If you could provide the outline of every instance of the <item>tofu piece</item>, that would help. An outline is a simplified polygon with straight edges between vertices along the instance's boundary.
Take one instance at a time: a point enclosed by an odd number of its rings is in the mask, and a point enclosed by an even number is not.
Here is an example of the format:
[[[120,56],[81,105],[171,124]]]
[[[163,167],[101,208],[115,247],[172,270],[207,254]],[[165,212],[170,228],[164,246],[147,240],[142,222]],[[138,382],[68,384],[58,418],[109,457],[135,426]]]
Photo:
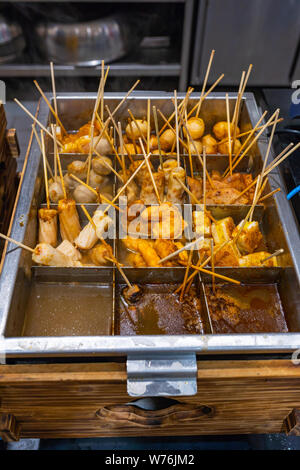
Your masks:
[[[57,248],[58,251],[63,254],[67,256],[74,261],[80,261],[82,258],[82,256],[80,252],[75,247],[72,243],[67,240],[62,241],[60,244]]]
[[[202,211],[194,211],[192,215],[193,219],[194,232],[195,232],[197,237],[201,236],[202,235],[206,238],[210,238],[211,236],[211,221],[207,214]]]
[[[216,223],[212,223],[211,226],[211,231],[214,242],[215,245],[219,245],[231,239],[235,226],[233,219],[231,217],[227,217],[223,219],[222,219]]]
[[[242,254],[246,254],[253,253],[260,244],[263,239],[263,237],[260,231],[258,222],[256,221],[246,222],[246,223],[242,231],[237,240],[237,245],[239,249]],[[242,220],[239,225],[235,228],[232,234],[232,238],[236,236],[243,222]]]
[[[218,246],[215,246],[214,249],[215,256],[214,257],[215,262],[215,266],[226,266],[235,267],[239,266],[239,261],[241,256],[236,244],[231,241],[228,243],[222,248],[217,252]]]
[[[261,266],[270,267],[274,267],[278,266],[276,256],[268,260],[263,263],[261,263],[261,261],[271,255],[270,253],[263,251],[260,252],[252,253],[241,257],[239,260],[239,265],[242,267],[256,267]]]

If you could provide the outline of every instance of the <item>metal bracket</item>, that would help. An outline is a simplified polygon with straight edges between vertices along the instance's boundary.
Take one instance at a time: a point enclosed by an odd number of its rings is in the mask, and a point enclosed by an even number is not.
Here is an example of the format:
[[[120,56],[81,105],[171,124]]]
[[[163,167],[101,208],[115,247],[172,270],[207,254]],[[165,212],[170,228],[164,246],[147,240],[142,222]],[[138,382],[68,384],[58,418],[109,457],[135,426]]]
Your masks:
[[[195,353],[172,355],[156,355],[140,357],[136,355],[129,355],[127,359],[127,393],[131,396],[137,397],[158,396],[166,396],[195,395],[197,392],[197,362]]]

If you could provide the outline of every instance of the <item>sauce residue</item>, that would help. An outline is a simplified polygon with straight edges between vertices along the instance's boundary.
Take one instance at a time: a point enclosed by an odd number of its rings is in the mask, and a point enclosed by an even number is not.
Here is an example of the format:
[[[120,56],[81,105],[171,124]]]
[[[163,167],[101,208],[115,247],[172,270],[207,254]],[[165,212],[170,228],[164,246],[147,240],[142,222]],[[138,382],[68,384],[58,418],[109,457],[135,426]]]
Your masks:
[[[214,333],[249,333],[272,332],[287,332],[288,330],[276,284],[270,285],[239,285],[241,286],[225,285],[217,286],[214,293],[211,286],[205,286],[205,290]]]
[[[174,294],[177,285],[160,284],[158,285],[152,284],[143,286],[143,294],[140,300],[134,304],[127,304],[121,293],[121,286],[116,295],[117,304],[116,315],[116,334],[125,335],[165,335],[188,334],[204,334],[204,323],[202,317],[202,308],[199,296],[193,286],[187,296],[180,302],[178,294]]]

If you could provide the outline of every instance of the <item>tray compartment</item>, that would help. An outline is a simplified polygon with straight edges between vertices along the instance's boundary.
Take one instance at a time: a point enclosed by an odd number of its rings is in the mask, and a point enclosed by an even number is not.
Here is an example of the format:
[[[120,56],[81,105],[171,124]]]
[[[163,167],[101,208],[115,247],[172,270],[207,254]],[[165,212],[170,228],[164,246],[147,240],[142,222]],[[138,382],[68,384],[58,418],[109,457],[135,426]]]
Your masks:
[[[115,315],[116,313],[115,328],[115,334],[123,336],[140,335],[165,335],[194,334],[202,334],[211,332],[210,325],[204,301],[202,288],[198,276],[191,288],[190,294],[184,298],[183,303],[179,302],[179,295],[173,293],[180,284],[179,282],[163,282],[162,280],[150,283],[141,280],[139,284],[143,291],[143,296],[141,300],[134,304],[128,304],[122,294],[122,289],[127,286],[117,281]]]

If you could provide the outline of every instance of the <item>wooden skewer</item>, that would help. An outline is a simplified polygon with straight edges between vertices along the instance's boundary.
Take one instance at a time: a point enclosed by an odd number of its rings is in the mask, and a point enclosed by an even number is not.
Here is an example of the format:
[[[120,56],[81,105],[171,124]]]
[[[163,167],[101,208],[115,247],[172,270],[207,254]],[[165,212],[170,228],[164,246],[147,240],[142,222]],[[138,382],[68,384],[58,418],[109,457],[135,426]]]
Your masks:
[[[94,124],[91,124],[90,131],[90,137],[89,154],[88,158],[87,175],[86,182],[89,186],[90,174],[91,166],[93,147],[94,129]]]
[[[125,274],[120,264],[116,259],[112,259],[108,257],[105,258],[115,264],[121,275],[129,288],[130,288],[134,287],[132,285]]]
[[[203,202],[204,210],[206,213],[206,148],[204,145],[203,150]]]
[[[45,126],[43,126],[37,118],[28,110],[26,108],[20,101],[15,98],[14,99],[14,100],[23,110],[27,115],[29,115],[34,122],[39,125],[40,128],[43,129],[53,140],[53,136],[52,135]],[[61,143],[59,141],[58,144],[62,147],[63,147]]]
[[[229,98],[227,93],[226,95],[226,110],[227,120],[228,134],[229,140],[228,144],[229,156],[229,162],[230,174],[232,177],[232,143],[231,138],[230,119],[229,102]]]
[[[55,113],[57,117],[56,118],[56,123],[58,126],[58,118],[57,120],[58,114],[57,102],[56,93],[56,89],[54,71],[54,66],[52,60],[50,63],[50,70],[52,86],[52,90],[53,96]]]
[[[67,194],[64,181],[61,165],[59,153],[58,151],[56,155],[58,165],[59,171],[61,182],[63,192],[65,201],[67,198]]]
[[[165,122],[168,127],[173,133],[176,137],[176,132],[170,124],[168,123],[166,118],[162,112],[159,109],[157,110],[162,118]],[[188,149],[188,145],[179,137],[179,141],[183,146],[187,151]]]
[[[142,149],[145,160],[147,167],[152,183],[155,194],[158,201],[159,205],[161,205],[161,201],[157,187],[149,162],[147,158],[147,156],[141,138],[139,138],[140,145]]]
[[[184,278],[182,291],[181,289],[180,300],[182,302],[187,279],[191,264],[192,264],[192,257],[194,249],[193,246],[192,249],[190,251],[186,268]]]
[[[279,107],[276,111],[275,118],[271,133],[269,140],[267,149],[263,163],[261,174],[264,175],[271,147],[274,135],[275,130],[277,125],[277,121],[280,110]]]
[[[223,78],[224,76],[224,74],[221,74],[219,77],[209,89],[205,94],[202,101],[203,102],[206,98],[213,90],[219,83]],[[198,103],[196,103],[196,105],[190,110],[188,114],[188,118],[190,117],[197,108],[198,107]]]
[[[117,106],[112,113],[112,115],[113,117],[118,110],[119,110],[122,105],[127,99],[128,97],[136,87],[139,84],[140,80],[137,80],[130,90],[129,90],[125,96],[120,102]],[[105,130],[107,127],[111,119],[112,118],[108,117],[105,122],[104,125],[104,127],[98,137],[96,142],[95,146],[97,146],[103,135]]]
[[[201,94],[198,105],[197,104],[196,116],[198,119],[200,112],[202,103],[204,98],[203,97],[204,95],[207,82],[211,67],[213,59],[215,52],[215,50],[212,50],[211,53],[207,68],[205,76],[203,83]]]
[[[234,157],[232,161],[233,165],[234,164],[241,154],[243,150],[247,145],[250,140],[256,131],[256,130],[260,128],[261,127],[258,127],[260,123],[264,118],[267,113],[267,111],[265,111],[254,127],[251,131],[248,136],[245,140],[238,152]],[[230,167],[228,166],[226,170],[224,172],[222,176],[224,177],[225,175],[229,173]],[[225,141],[228,142],[228,139]]]
[[[192,178],[194,178],[194,172],[192,159],[190,145],[190,140],[188,135],[187,134],[188,148],[188,156],[190,165],[191,173]],[[187,127],[187,120],[188,120],[187,116],[187,112],[185,109],[185,123]]]
[[[258,202],[259,203],[263,202],[263,201],[272,196],[278,192],[282,191],[281,190],[281,188],[277,188],[266,195],[260,198]]]
[[[243,88],[243,83],[245,75],[245,73],[243,70],[242,74],[238,92],[238,94],[235,105],[234,112],[232,120],[233,126],[233,138],[232,147],[234,153],[236,139],[238,120],[239,122],[240,110],[243,94],[242,90]]]
[[[40,140],[34,124],[32,124],[32,128],[33,132],[34,133],[38,143],[40,149],[42,154],[42,147],[41,142]],[[48,160],[46,157],[46,162],[47,168],[52,178],[53,178],[53,173]]]
[[[194,89],[190,87],[187,91],[185,98],[184,98],[178,106],[178,109],[182,109],[184,107],[185,103],[189,98],[190,95]],[[168,124],[170,125],[171,120],[173,119],[175,115],[175,111],[173,111],[173,112],[169,118],[167,119],[165,123],[160,130],[159,134],[161,135]]]
[[[253,132],[253,128],[249,130],[244,132],[237,135],[236,138],[239,138],[248,135]],[[272,120],[268,125],[268,126],[263,125],[259,126],[254,130],[257,131],[263,128],[263,127],[267,127],[272,126],[274,122]],[[219,144],[224,143],[226,143],[228,140],[228,138],[224,138],[218,142]],[[279,118],[277,121],[277,123],[284,121],[284,118]],[[267,112],[266,110],[264,113],[264,117]],[[261,118],[260,119],[261,121]]]
[[[97,231],[97,229],[95,223],[84,205],[85,204],[81,204],[81,207],[87,218],[93,227],[95,231],[96,233]],[[99,237],[100,241],[106,246],[111,248],[109,244],[107,243],[103,237]]]
[[[197,274],[197,270],[194,270],[194,271],[189,277],[187,280],[187,285],[186,292],[187,294],[192,284],[194,278]],[[202,262],[200,258],[197,263],[197,267],[204,268],[211,260],[211,256],[210,256]],[[214,256],[230,242],[232,240],[228,240],[224,242],[215,250],[214,255]],[[181,290],[182,286],[183,285],[179,286],[175,292],[176,293],[177,293]],[[203,237],[200,237],[199,240],[202,239],[203,241]]]
[[[54,180],[56,183],[57,179],[57,161],[56,157],[55,157],[58,151],[57,145],[56,132],[56,125],[53,125],[52,123],[51,127],[54,140]]]
[[[191,136],[188,128],[184,121],[182,116],[180,112],[179,114],[179,118],[186,130],[186,132],[196,151],[197,156],[203,168],[203,161],[195,144],[194,141]],[[207,178],[212,188],[213,186],[214,188],[212,180],[208,172],[206,171]]]
[[[267,176],[267,175],[272,169],[273,165],[280,161],[281,161],[281,157],[285,156],[287,152],[287,150],[294,146],[294,144],[292,143],[290,143],[273,161],[266,169],[266,170],[263,176]],[[252,181],[252,183],[247,186],[236,198],[235,197],[231,203],[231,204],[235,203],[239,198],[247,192],[256,184],[258,176]]]
[[[151,130],[150,123],[150,99],[148,99],[147,102],[147,155],[150,151],[150,134]]]
[[[240,162],[248,152],[249,150],[254,144],[258,139],[260,136],[264,131],[267,126],[273,119],[275,117],[276,111],[275,112],[271,117],[270,117],[268,121],[263,127],[244,151],[239,158],[232,167],[232,170],[236,169],[235,168]]]
[[[148,154],[145,160],[142,161],[142,162],[130,177],[127,181],[118,192],[111,202],[112,203],[114,203],[120,196],[125,190],[130,183],[134,178],[136,175],[144,165],[145,164],[147,159],[149,158],[150,154]],[[104,213],[106,213],[108,209],[108,206],[104,211]]]
[[[126,174],[126,168],[124,154],[124,145],[122,133],[121,123],[119,121],[118,123],[118,129],[119,137],[121,152],[121,157],[123,173],[124,182],[126,182],[127,179]]]
[[[158,264],[161,264],[170,259],[171,259],[179,254],[184,251],[187,251],[196,245],[198,242],[203,240],[203,236],[198,237],[198,238],[182,247],[174,252],[170,253],[170,254],[163,258],[158,261]]]
[[[262,178],[261,174],[260,176],[259,174],[257,181],[256,188],[255,186],[255,191],[252,204],[251,207],[249,218],[250,223],[252,220],[254,208],[255,208],[257,200],[258,200],[258,194]]]
[[[33,82],[48,106],[51,112],[55,118],[58,126],[58,123],[63,133],[66,135],[68,134],[60,119],[55,110],[52,106],[48,99],[42,90],[37,81],[38,80],[34,80]],[[56,100],[53,102],[56,103]]]
[[[198,199],[196,197],[184,183],[175,175],[175,179],[179,182],[183,189],[189,194],[191,198],[193,198],[197,205],[202,205]],[[210,212],[205,209],[204,210],[207,215],[212,221],[212,222],[216,223],[217,222],[215,218],[210,214]]]
[[[101,204],[102,200],[101,202],[102,198],[105,202],[119,211],[122,212],[122,210],[111,201],[89,185],[83,181],[79,179],[79,178],[72,174],[69,176],[80,184],[84,186],[96,195],[97,195],[98,199]]]
[[[135,139],[132,139],[132,142],[134,149],[135,154],[137,155],[138,153]],[[128,121],[130,128],[131,134],[133,137],[133,132],[132,121],[129,117],[128,119]]]
[[[215,294],[215,275],[214,277],[215,270],[214,253],[214,246],[213,239],[211,239],[211,266],[213,275],[212,278],[212,285],[213,291]]]
[[[197,271],[198,271],[211,275],[211,276],[219,278],[235,284],[239,285],[242,283],[239,281],[226,276],[207,270],[196,265],[191,265],[191,269],[192,268]]]
[[[140,134],[140,139],[141,137],[144,142],[146,146],[147,144],[147,143],[146,139],[143,134],[142,135],[141,129],[137,121],[130,110],[129,108],[128,111],[128,112],[131,118],[134,122]]]
[[[160,165],[162,171],[163,169],[163,161],[161,151],[160,139],[159,132],[157,115],[156,108],[157,107],[153,106],[153,113],[155,128],[156,135],[158,144],[159,155],[160,161]]]
[[[32,252],[30,253],[35,253],[35,250],[30,247],[27,246],[22,243],[11,238],[4,234],[0,233],[0,237],[26,250]]]
[[[276,250],[274,253],[260,261],[261,263],[261,264],[270,259],[284,253],[284,249],[281,248],[281,249]]]
[[[106,137],[110,145],[112,150],[116,157],[120,165],[121,168],[122,166],[122,162],[118,154],[118,153],[113,144],[113,140],[104,128],[104,125],[101,120],[101,119],[97,112],[96,115],[98,122],[99,120],[100,125],[104,131]],[[93,152],[98,156],[101,157],[101,155],[96,150],[94,146]],[[111,114],[109,109],[110,108],[106,107],[107,111]],[[114,122],[114,126],[116,126],[115,120]],[[117,130],[118,132],[118,129]]]
[[[48,180],[46,164],[46,157],[45,146],[44,137],[44,133],[41,129],[41,140],[42,148],[43,164],[44,172],[45,188],[46,196],[47,208],[49,211],[50,207],[50,200],[49,195]]]
[[[176,136],[176,141],[177,159],[177,164],[179,168],[180,166],[180,153],[179,142],[179,138],[178,119],[178,111],[177,96],[177,92],[178,91],[174,90],[174,94],[175,110],[175,118]]]

